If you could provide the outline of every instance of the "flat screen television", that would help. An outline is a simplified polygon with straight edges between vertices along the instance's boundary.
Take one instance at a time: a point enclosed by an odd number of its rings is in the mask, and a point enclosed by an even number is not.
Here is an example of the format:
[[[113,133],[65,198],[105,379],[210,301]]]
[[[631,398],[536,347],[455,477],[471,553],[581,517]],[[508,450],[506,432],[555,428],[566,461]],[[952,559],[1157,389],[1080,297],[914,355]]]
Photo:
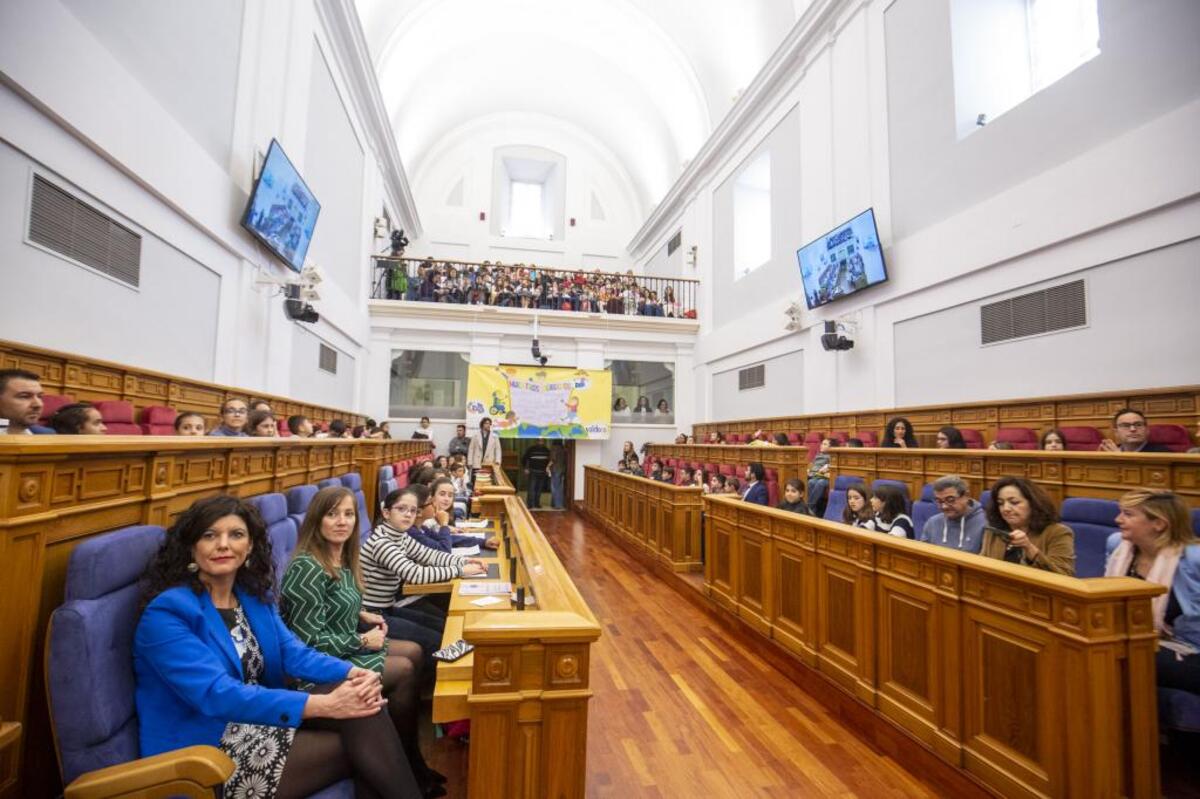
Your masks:
[[[298,272],[302,270],[321,206],[284,152],[278,141],[273,138],[241,224],[290,268]]]
[[[810,310],[888,280],[888,278],[872,208],[863,212],[798,250],[797,254],[807,305]]]

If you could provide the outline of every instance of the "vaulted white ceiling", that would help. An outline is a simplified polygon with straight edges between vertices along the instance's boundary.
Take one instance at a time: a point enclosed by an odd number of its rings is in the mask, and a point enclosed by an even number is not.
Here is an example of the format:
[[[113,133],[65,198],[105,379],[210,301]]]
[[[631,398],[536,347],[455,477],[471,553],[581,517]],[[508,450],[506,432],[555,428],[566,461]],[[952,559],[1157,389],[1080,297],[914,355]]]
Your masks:
[[[402,159],[410,176],[422,170],[440,140],[477,119],[500,113],[525,113],[589,132],[619,162],[635,186],[643,217],[659,200],[790,29],[803,0],[429,0],[355,0],[373,57]]]

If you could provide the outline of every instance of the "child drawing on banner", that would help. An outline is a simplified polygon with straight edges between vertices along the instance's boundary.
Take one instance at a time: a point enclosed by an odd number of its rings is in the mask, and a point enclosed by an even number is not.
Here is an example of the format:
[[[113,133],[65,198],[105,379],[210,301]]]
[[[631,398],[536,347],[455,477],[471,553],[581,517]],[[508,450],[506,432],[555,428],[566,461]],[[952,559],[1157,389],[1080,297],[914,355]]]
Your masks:
[[[572,392],[565,404],[565,412],[563,420],[566,423],[578,422],[578,412],[580,401],[578,396]]]
[[[515,411],[509,410],[501,420],[495,422],[495,427],[499,430],[514,428],[518,427],[518,420]]]

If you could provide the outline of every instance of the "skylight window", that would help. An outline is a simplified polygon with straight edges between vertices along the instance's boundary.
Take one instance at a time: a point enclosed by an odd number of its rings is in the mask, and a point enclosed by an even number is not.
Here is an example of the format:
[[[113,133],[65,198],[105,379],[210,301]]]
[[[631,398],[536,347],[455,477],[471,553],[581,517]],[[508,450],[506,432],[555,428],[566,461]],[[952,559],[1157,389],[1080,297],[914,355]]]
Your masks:
[[[507,234],[511,236],[531,238],[546,238],[544,199],[544,184],[513,181],[511,185],[509,224],[507,226]]]

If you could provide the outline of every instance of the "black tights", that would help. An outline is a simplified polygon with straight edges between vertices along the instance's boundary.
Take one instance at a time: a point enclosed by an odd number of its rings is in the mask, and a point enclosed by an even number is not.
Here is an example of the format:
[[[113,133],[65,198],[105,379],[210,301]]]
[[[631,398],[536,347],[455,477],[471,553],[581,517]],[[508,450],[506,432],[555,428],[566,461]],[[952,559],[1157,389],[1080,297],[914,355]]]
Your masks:
[[[423,657],[421,648],[416,642],[392,640],[389,645],[383,672],[382,692],[387,701],[388,714],[398,734],[406,756],[419,781],[423,781],[427,768],[419,746],[419,723],[418,688]]]
[[[349,777],[353,777],[356,797],[360,799],[419,799],[422,795],[404,753],[402,745],[389,716],[381,711],[369,717],[357,719],[306,719],[296,734],[284,767],[277,793],[278,799],[300,799]]]

